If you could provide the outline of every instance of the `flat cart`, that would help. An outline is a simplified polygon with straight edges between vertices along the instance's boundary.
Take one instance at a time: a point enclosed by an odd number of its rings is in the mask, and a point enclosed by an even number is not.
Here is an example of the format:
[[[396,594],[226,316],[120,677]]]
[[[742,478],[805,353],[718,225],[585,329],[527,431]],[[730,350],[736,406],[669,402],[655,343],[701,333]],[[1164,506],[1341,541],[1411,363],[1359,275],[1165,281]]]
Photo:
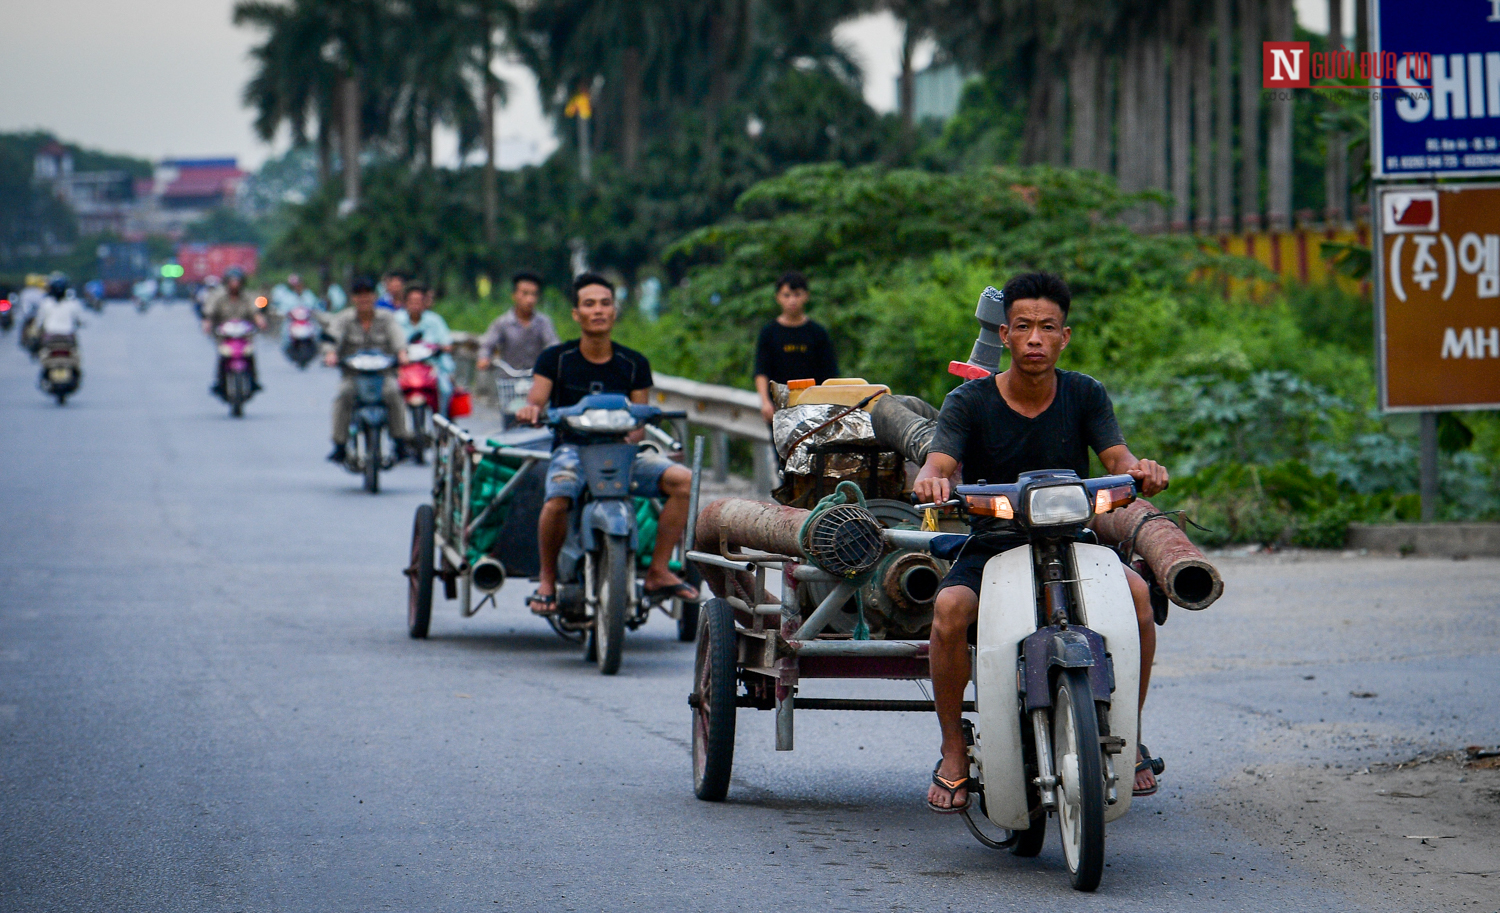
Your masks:
[[[418,506],[414,519],[408,577],[408,627],[411,638],[426,638],[430,624],[435,580],[441,580],[446,599],[458,599],[461,616],[471,617],[493,599],[509,575],[534,575],[537,565],[535,541],[536,517],[541,505],[541,474],[551,457],[546,435],[531,431],[511,446],[481,441],[445,417],[434,414],[433,490],[431,503]],[[474,510],[476,484],[493,490],[484,507]],[[489,553],[495,544],[503,541],[510,546],[500,559]],[[504,512],[503,524],[491,522],[498,512]],[[515,535],[529,525],[529,536]],[[476,588],[482,594],[478,602],[473,601]]]

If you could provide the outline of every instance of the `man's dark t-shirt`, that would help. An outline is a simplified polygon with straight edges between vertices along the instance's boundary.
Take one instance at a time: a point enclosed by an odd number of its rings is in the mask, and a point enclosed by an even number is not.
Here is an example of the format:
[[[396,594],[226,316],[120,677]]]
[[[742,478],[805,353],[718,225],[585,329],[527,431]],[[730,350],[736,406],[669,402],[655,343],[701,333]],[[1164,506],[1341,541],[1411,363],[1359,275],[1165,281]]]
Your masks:
[[[773,320],[764,327],[758,336],[754,371],[755,375],[764,375],[771,381],[784,384],[791,380],[811,378],[820,383],[838,375],[837,358],[827,331],[819,324],[810,320],[796,327],[787,327]]]
[[[1083,373],[1057,370],[1057,392],[1049,407],[1033,419],[1014,412],[999,393],[993,376],[969,381],[951,392],[944,401],[930,448],[962,462],[963,483],[1012,483],[1022,472],[1051,469],[1072,470],[1085,479],[1089,474],[1088,450],[1099,452],[1124,442],[1106,389],[1095,379]],[[995,518],[973,517],[970,522],[976,533],[990,533],[1008,529],[1009,523]]]
[[[653,386],[653,378],[648,359],[640,353],[617,343],[612,343],[613,355],[609,362],[597,365],[583,356],[578,339],[545,348],[537,358],[533,374],[550,379],[553,383],[549,406],[561,408],[576,404],[587,394],[612,393],[624,395]]]
[[[586,395],[606,393],[626,395],[653,386],[653,378],[648,359],[639,352],[616,343],[612,344],[613,353],[610,362],[602,364],[591,363],[581,352],[578,339],[545,348],[540,354],[534,367],[534,374],[548,378],[554,383],[548,404],[555,409],[577,404]],[[554,433],[554,447],[570,439],[559,427]]]

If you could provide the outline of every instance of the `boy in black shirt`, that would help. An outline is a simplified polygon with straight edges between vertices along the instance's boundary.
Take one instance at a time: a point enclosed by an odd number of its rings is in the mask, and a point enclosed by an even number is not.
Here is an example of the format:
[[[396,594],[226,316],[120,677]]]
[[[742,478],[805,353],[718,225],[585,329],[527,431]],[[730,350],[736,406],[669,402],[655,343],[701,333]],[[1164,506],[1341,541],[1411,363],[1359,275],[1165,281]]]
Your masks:
[[[544,349],[537,359],[527,404],[517,411],[517,421],[535,425],[545,407],[570,407],[589,394],[610,393],[626,395],[632,402],[645,403],[653,380],[648,360],[640,353],[611,341],[611,332],[618,315],[611,283],[600,276],[586,272],[575,279],[573,317],[581,329],[581,338]],[[644,582],[647,596],[676,598],[696,603],[700,594],[669,569],[670,555],[686,527],[691,474],[687,468],[664,457],[642,453],[631,463],[630,494],[646,497],[664,497],[666,501],[659,516],[655,549]],[[539,573],[538,588],[527,600],[533,614],[546,615],[556,611],[557,558],[567,534],[569,510],[585,485],[577,446],[559,435],[546,475],[545,500],[538,520]],[[642,435],[639,430],[626,440],[638,441]]]
[[[775,298],[782,312],[776,319],[765,325],[758,336],[755,360],[755,379],[763,416],[768,423],[776,412],[769,393],[770,381],[784,384],[791,380],[811,378],[819,383],[838,375],[837,359],[826,329],[806,316],[805,309],[809,296],[807,279],[800,273],[792,271],[781,276],[776,285]]]
[[[1011,354],[1011,365],[1000,374],[967,382],[947,396],[924,465],[915,482],[914,492],[923,503],[948,501],[952,478],[962,462],[963,482],[1013,482],[1021,472],[1049,469],[1073,469],[1081,478],[1089,475],[1088,450],[1095,450],[1109,474],[1131,474],[1147,497],[1162,491],[1168,482],[1167,470],[1153,461],[1137,459],[1125,444],[1103,385],[1087,375],[1055,369],[1057,361],[1072,333],[1066,322],[1071,296],[1066,284],[1056,275],[1041,273],[1016,276],[1003,289],[1006,318],[998,333]],[[977,619],[982,571],[991,554],[962,555],[944,577],[935,604],[929,658],[942,735],[942,757],[928,792],[928,805],[938,812],[958,811],[969,804],[969,759],[960,723],[963,694],[971,676],[967,631]],[[1144,703],[1155,646],[1155,626],[1147,584],[1129,567],[1125,569],[1136,608],[1141,639],[1140,701]],[[1158,787],[1150,769],[1137,766],[1133,795],[1152,795]]]

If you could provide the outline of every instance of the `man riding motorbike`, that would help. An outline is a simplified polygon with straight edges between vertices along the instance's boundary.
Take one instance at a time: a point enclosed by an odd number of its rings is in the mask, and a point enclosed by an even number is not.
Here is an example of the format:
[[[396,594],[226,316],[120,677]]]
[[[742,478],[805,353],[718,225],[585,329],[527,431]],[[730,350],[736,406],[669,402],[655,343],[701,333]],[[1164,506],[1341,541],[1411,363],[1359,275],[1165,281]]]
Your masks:
[[[392,356],[398,365],[406,362],[405,337],[391,312],[376,310],[376,293],[374,284],[369,278],[359,278],[353,283],[351,298],[353,306],[335,315],[329,322],[327,333],[333,341],[324,345],[325,363],[330,367],[340,366],[347,357],[363,351],[378,351]],[[346,461],[350,423],[356,391],[354,370],[344,367],[341,385],[333,407],[332,437],[334,446],[327,459],[341,464]],[[406,410],[393,369],[386,374],[382,390],[397,460],[406,459],[408,434]]]
[[[452,334],[445,320],[430,308],[429,291],[423,286],[415,283],[404,286],[402,309],[396,312],[396,320],[407,343],[419,340],[439,350],[440,354],[431,361],[437,377],[440,404],[439,411],[446,416],[453,387],[452,377],[454,365],[451,355],[452,347]]]
[[[951,479],[962,465],[963,483],[1010,483],[1022,472],[1067,468],[1089,477],[1088,449],[1095,450],[1108,473],[1132,475],[1146,497],[1162,491],[1168,483],[1168,470],[1153,461],[1138,459],[1125,444],[1104,386],[1087,375],[1055,368],[1072,334],[1066,323],[1072,294],[1056,274],[1034,273],[1013,277],[1003,288],[1006,323],[999,327],[1000,338],[1011,354],[1011,366],[997,375],[968,381],[946,397],[926,460],[913,486],[919,501],[940,503],[950,499]],[[926,799],[937,812],[959,811],[970,803],[969,757],[961,722],[962,697],[971,677],[968,630],[978,617],[980,587],[985,564],[994,554],[1026,543],[1025,537],[1006,531],[1002,521],[976,518],[973,526],[975,550],[959,556],[943,580],[935,603],[930,646],[930,663],[936,708],[942,735],[941,757]],[[1155,626],[1148,584],[1128,565],[1125,569],[1136,611],[1141,644],[1140,702],[1144,704],[1155,647]],[[1151,795],[1158,789],[1145,747],[1136,768],[1133,795]]]
[[[34,331],[41,338],[57,336],[73,337],[82,323],[81,319],[83,311],[81,301],[71,293],[68,277],[60,273],[53,273],[49,280],[45,295],[41,299],[32,320]]]
[[[234,321],[250,321],[260,330],[266,329],[266,322],[253,301],[244,291],[245,273],[238,267],[231,267],[224,275],[221,287],[209,295],[202,308],[202,329],[207,334],[212,335],[219,326]],[[252,393],[261,391],[254,354],[246,356],[251,380]],[[215,383],[210,389],[214,395],[222,397],[224,393],[223,362],[220,358]]]
[[[632,402],[645,403],[653,382],[649,362],[642,354],[610,340],[618,314],[612,284],[600,275],[585,273],[575,279],[572,315],[581,330],[581,339],[548,347],[538,356],[527,404],[516,413],[520,422],[536,424],[545,409],[572,406],[589,394],[612,393],[626,395]],[[667,498],[659,517],[654,552],[645,579],[646,596],[653,598],[676,598],[695,603],[699,592],[669,569],[670,556],[686,526],[692,473],[681,465],[656,454],[640,453],[631,466],[630,492],[638,496]],[[548,615],[556,611],[558,556],[568,532],[568,514],[583,488],[579,451],[562,430],[554,438],[553,456],[546,473],[545,500],[538,522],[539,583],[527,602],[533,614]],[[628,440],[638,442],[644,434],[638,429]]]
[[[476,366],[481,370],[489,368],[493,360],[499,360],[515,369],[525,370],[533,367],[539,354],[548,347],[557,345],[560,340],[550,318],[536,310],[541,288],[541,277],[534,273],[523,271],[515,274],[512,279],[513,308],[492,321],[480,338]]]

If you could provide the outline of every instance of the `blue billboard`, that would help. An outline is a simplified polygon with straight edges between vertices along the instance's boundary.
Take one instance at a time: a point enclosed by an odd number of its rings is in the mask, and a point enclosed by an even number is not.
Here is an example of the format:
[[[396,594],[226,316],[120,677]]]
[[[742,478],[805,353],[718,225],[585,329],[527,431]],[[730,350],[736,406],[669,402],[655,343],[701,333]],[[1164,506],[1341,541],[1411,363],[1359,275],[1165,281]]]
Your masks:
[[[1385,179],[1500,175],[1500,0],[1371,0],[1371,68],[1378,77],[1369,83],[1385,87],[1372,94],[1372,160],[1374,176]]]

